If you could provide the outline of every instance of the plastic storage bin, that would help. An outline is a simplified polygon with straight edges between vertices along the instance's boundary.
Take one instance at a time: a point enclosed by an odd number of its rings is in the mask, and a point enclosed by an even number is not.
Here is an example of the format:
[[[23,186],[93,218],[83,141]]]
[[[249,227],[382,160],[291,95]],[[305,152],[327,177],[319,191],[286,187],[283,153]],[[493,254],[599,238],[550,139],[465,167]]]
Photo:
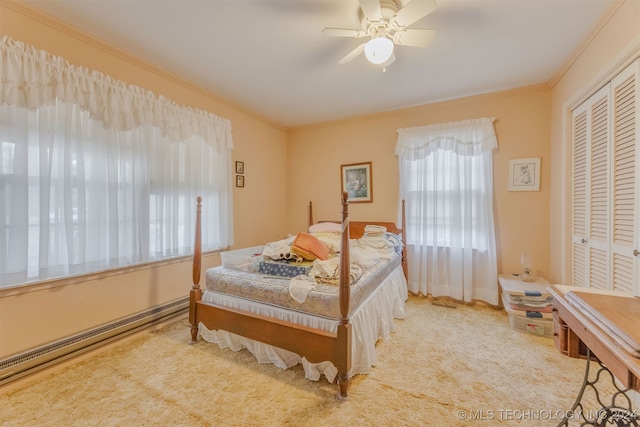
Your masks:
[[[504,274],[499,276],[499,282],[502,288],[502,301],[504,308],[508,315],[511,327],[514,329],[523,330],[529,333],[546,337],[553,337],[553,326],[552,299],[546,288],[551,284],[543,278],[537,278],[537,280],[532,282],[525,282],[518,276]]]
[[[536,298],[531,298],[526,296],[512,295],[503,292],[503,305],[506,309],[508,307],[515,310],[533,311],[537,312],[552,313],[552,306],[553,298],[550,296],[543,300]]]
[[[500,275],[498,279],[503,292],[511,296],[517,296],[526,297],[543,301],[551,297],[546,288],[551,284],[543,278],[537,278],[536,281],[530,282],[525,282],[518,276],[503,274],[505,275]]]
[[[503,305],[505,310],[508,314],[512,314],[517,316],[526,317],[537,319],[552,319],[553,315],[552,311],[544,312],[539,311],[538,309],[534,307],[531,309],[515,309],[509,304],[508,299],[508,295],[503,293],[502,298]]]
[[[539,319],[508,313],[510,324],[513,329],[523,330],[529,333],[546,337],[553,338],[553,319]]]
[[[259,264],[263,259],[262,254],[265,246],[255,246],[252,247],[223,252],[220,253],[223,267],[231,269],[249,272],[257,272]]]

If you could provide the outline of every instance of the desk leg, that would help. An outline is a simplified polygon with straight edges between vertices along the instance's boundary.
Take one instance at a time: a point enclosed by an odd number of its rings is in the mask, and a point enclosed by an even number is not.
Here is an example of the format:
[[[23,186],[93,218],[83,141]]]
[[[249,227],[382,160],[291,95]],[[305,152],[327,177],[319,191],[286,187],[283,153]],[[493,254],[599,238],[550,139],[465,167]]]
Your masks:
[[[621,389],[615,381],[614,377],[611,373],[600,361],[596,359],[598,366],[594,379],[590,381],[591,351],[587,348],[585,373],[583,383],[575,402],[571,410],[567,412],[564,418],[558,425],[558,427],[565,426],[569,427],[569,420],[578,421],[580,426],[607,426],[611,425],[620,426],[640,426],[640,419],[637,413],[633,412],[631,400],[626,393],[630,389]],[[596,386],[601,379],[604,380],[608,377],[616,390],[611,397],[611,405],[605,405],[601,396]],[[591,410],[583,406],[582,402],[585,392],[589,388],[591,389],[599,406],[599,409]]]

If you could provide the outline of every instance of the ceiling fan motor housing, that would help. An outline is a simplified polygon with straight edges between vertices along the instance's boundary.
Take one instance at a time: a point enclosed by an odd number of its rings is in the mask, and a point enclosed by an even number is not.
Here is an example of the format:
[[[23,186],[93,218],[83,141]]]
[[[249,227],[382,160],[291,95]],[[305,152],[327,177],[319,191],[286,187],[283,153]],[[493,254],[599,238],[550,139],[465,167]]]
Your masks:
[[[387,36],[393,30],[397,30],[391,21],[391,18],[399,11],[399,6],[396,0],[380,0],[380,6],[382,17],[379,21],[371,21],[366,17],[361,9],[359,9],[359,15],[362,29],[371,37]]]

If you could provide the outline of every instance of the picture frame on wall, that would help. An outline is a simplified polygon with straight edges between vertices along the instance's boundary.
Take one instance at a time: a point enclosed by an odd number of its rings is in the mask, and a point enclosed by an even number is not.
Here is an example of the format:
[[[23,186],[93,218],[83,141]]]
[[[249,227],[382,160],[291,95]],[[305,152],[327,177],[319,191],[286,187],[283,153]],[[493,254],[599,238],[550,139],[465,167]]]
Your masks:
[[[236,175],[236,187],[244,187],[245,185],[245,180],[243,175]]]
[[[349,203],[369,203],[373,202],[372,167],[372,162],[363,162],[361,163],[354,163],[341,165],[341,178],[342,192],[347,192]]]
[[[520,159],[511,159],[509,165],[509,191],[540,191],[540,158],[522,158]]]
[[[244,162],[240,161],[236,161],[235,164],[235,169],[237,174],[244,174]]]

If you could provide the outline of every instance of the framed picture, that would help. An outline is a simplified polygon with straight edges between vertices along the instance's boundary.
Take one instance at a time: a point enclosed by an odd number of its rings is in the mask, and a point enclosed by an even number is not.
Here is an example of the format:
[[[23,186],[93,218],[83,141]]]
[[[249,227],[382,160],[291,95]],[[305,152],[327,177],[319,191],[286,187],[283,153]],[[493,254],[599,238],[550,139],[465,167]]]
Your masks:
[[[235,164],[235,169],[237,174],[244,174],[244,162],[240,161],[236,161]]]
[[[243,175],[236,175],[236,187],[244,187],[245,185],[245,180]]]
[[[351,203],[369,203],[373,201],[372,170],[372,162],[366,162],[362,163],[358,163],[341,165],[341,177],[342,191],[348,193],[348,201]]]
[[[540,158],[523,158],[510,160],[509,179],[509,191],[540,191]]]

